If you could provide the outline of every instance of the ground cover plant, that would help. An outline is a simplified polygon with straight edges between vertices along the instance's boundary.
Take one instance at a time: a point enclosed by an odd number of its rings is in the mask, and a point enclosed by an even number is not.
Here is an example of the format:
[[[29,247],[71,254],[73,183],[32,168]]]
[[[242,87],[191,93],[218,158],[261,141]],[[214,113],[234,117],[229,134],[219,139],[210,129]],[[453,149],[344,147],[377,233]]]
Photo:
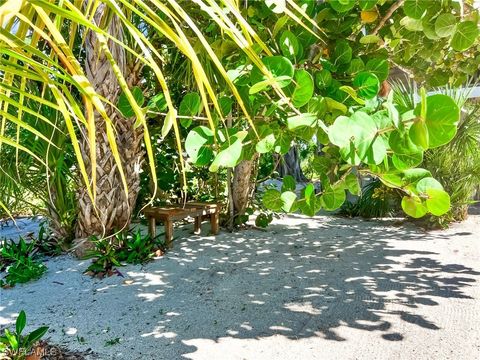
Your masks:
[[[5,276],[0,281],[0,287],[12,287],[19,283],[25,283],[39,278],[44,274],[47,269],[45,265],[38,259],[36,244],[34,241],[28,243],[21,237],[18,242],[11,240],[2,240],[0,244],[0,271],[4,272]]]
[[[91,240],[95,247],[87,252],[85,259],[93,259],[91,265],[87,268],[85,272],[100,277],[113,274],[117,267],[121,267],[124,264],[143,264],[152,260],[154,256],[161,256],[165,250],[165,245],[162,239],[162,233],[153,239],[148,235],[143,235],[140,230],[133,232],[119,232],[114,237],[99,239],[95,238]]]

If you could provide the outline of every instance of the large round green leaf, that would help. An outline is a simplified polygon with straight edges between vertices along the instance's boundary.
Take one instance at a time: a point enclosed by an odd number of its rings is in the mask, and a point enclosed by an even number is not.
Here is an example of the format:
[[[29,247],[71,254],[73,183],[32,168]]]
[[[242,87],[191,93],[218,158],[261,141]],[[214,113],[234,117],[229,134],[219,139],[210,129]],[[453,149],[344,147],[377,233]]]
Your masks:
[[[436,24],[432,23],[432,19],[427,16],[422,21],[422,28],[425,35],[428,39],[433,40],[439,40],[440,38],[437,34],[435,30],[435,25]],[[421,50],[420,49],[419,54],[422,54],[425,50],[425,54],[428,54],[428,48],[425,48]]]
[[[182,116],[194,116],[198,114],[200,110],[201,104],[201,99],[199,94],[195,92],[191,92],[191,93],[186,94],[180,103],[179,107],[178,114]]]
[[[424,216],[428,211],[426,206],[423,203],[421,199],[417,196],[413,195],[414,196],[404,196],[401,203],[402,208],[405,213],[410,216],[414,218],[420,218]]]
[[[355,174],[351,173],[349,173],[345,178],[345,185],[349,192],[354,195],[360,195],[361,189],[360,184],[358,178]]]
[[[448,37],[454,32],[457,20],[455,16],[453,14],[449,13],[445,13],[438,16],[435,22],[435,33],[440,37]]]
[[[354,77],[353,84],[357,89],[358,95],[366,99],[372,99],[377,95],[380,88],[380,84],[379,80],[375,74],[368,72],[361,72]]]
[[[229,97],[225,96],[223,96],[218,100],[219,106],[223,116],[227,116],[232,110],[232,105],[234,104],[234,100]]]
[[[213,156],[213,152],[210,146],[214,143],[214,139],[213,132],[208,128],[203,126],[199,126],[191,130],[187,136],[185,143],[185,149],[188,155],[191,159],[194,164],[201,166],[205,165],[210,162]]]
[[[240,160],[242,152],[242,141],[240,138],[236,138],[232,136],[231,139],[233,142],[224,149],[219,152],[218,153],[209,168],[210,172],[214,172],[218,171],[220,167],[235,167]]]
[[[262,198],[262,201],[265,207],[273,211],[280,211],[282,208],[283,204],[283,200],[282,200],[280,191],[279,191],[275,189],[268,189],[264,194]]]
[[[261,154],[269,152],[273,150],[275,146],[276,138],[275,140],[275,135],[272,133],[266,136],[262,139],[256,144],[256,151]]]
[[[479,34],[479,30],[478,29],[477,24],[471,21],[464,21],[457,25],[455,32],[451,40],[451,45],[454,50],[458,51],[462,51],[466,50],[472,46],[477,38]]]
[[[450,208],[450,197],[448,193],[443,190],[430,188],[426,192],[428,197],[425,202],[427,208],[429,212],[436,216],[441,216],[448,212]]]
[[[411,168],[417,166],[422,163],[423,159],[423,152],[418,152],[420,153],[406,154],[396,154],[398,153],[393,154],[392,159],[393,164],[397,170],[403,170]]]
[[[328,186],[324,191],[321,197],[321,201],[322,205],[326,210],[331,211],[335,210],[341,207],[346,200],[346,196],[344,188],[340,186]]]
[[[409,135],[413,143],[418,146],[424,149],[428,149],[429,145],[429,138],[428,129],[424,121],[417,121],[410,127],[409,131]]]
[[[162,112],[168,108],[167,104],[164,96],[163,93],[159,93],[151,98],[148,102],[147,107],[152,110],[155,111]]]
[[[118,99],[117,107],[124,117],[129,118],[135,116],[135,113],[125,93],[122,92]],[[138,87],[133,87],[130,91],[137,105],[141,107],[143,104],[145,99],[142,90]]]
[[[291,147],[292,137],[288,132],[283,131],[276,134],[276,141],[274,149],[275,152],[283,155],[287,153]]]
[[[332,8],[336,11],[340,13],[349,11],[350,10],[355,6],[356,2],[356,0],[330,0],[329,3]]]
[[[425,169],[421,168],[411,168],[413,169],[408,169],[402,172],[402,186],[404,187],[408,187],[415,184],[415,185],[421,180],[424,178],[432,176],[431,172]]]
[[[287,31],[282,32],[282,36],[281,34],[279,41],[279,46],[282,53],[285,56],[292,60],[298,57],[300,49],[300,46],[297,38],[291,31],[285,30]]]
[[[405,14],[406,15],[412,18],[417,19],[421,19],[429,5],[430,1],[422,0],[406,0],[403,6],[403,10]]]
[[[331,72],[325,69],[322,70],[315,73],[315,83],[317,87],[321,90],[327,88],[332,82],[332,77]]]
[[[352,49],[349,44],[346,40],[339,40],[336,44],[333,54],[333,60],[336,65],[347,64],[351,61],[352,57]]]
[[[293,176],[289,175],[285,175],[282,181],[282,191],[295,191],[296,187],[296,182]]]
[[[389,141],[390,148],[394,151],[395,154],[408,155],[417,154],[423,151],[421,147],[415,145],[408,134],[402,134],[399,130],[394,131],[390,134]]]
[[[308,103],[313,94],[314,90],[314,85],[312,77],[308,71],[302,69],[300,70],[296,70],[294,76],[295,82],[295,86],[290,85],[286,90],[285,93],[290,96],[292,101],[293,105],[297,107],[301,107]]]
[[[434,148],[445,144],[452,140],[456,133],[457,129],[457,124],[460,118],[460,110],[453,99],[446,95],[441,94],[438,94],[427,97],[426,102],[427,106],[425,124],[428,130],[429,147]],[[415,109],[415,115],[420,116],[421,114],[421,103]]]
[[[428,190],[433,189],[439,190],[443,190],[443,187],[440,182],[439,182],[435,179],[432,177],[425,177],[418,181],[416,188],[419,193],[427,193]]]
[[[365,70],[377,76],[378,80],[381,82],[387,79],[389,72],[389,65],[387,60],[377,58],[373,58],[368,61],[365,67]]]
[[[400,22],[400,25],[404,27],[408,30],[412,32],[419,32],[424,30],[423,28],[423,24],[422,20],[406,16],[407,17],[402,18]]]
[[[364,70],[365,68],[365,66],[363,62],[360,58],[355,58],[350,62],[349,67],[347,70],[347,74],[351,75],[355,75]]]
[[[341,148],[340,150],[342,157],[350,163],[358,165],[360,161],[377,162],[379,153],[382,157],[382,161],[386,150],[382,143],[381,137],[376,138],[378,129],[374,120],[367,114],[361,111],[357,111],[349,117],[343,116],[339,116],[334,123],[329,129],[328,136],[331,143]],[[372,155],[377,152],[376,156]]]
[[[292,116],[288,118],[287,119],[287,128],[292,131],[294,131],[299,128],[308,127],[310,128],[315,127],[318,122],[318,118],[315,114],[305,113],[301,113],[303,114]]]
[[[286,212],[290,212],[292,209],[294,205],[296,198],[297,197],[295,193],[291,191],[286,191],[281,194],[282,205],[281,209]]]
[[[292,80],[294,73],[294,69],[292,64],[289,59],[281,56],[270,56],[262,58],[262,61],[267,69],[270,71],[274,78],[281,78],[282,80],[277,81],[278,86],[284,87],[290,84]],[[266,80],[266,76],[256,67],[252,71],[251,76],[251,80],[252,84],[254,84]]]
[[[310,216],[314,216],[321,208],[321,199],[316,196],[315,191],[313,184],[309,183],[303,190],[304,199],[298,202],[298,206],[303,213]]]

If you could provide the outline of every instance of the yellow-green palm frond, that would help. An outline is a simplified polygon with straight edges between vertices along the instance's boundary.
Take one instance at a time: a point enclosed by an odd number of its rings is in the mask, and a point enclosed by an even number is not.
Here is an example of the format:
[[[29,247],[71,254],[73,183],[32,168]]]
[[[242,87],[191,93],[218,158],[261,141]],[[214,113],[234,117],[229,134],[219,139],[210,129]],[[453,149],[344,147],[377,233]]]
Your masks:
[[[265,44],[243,16],[237,0],[195,0],[187,2],[175,0],[7,0],[0,7],[0,151],[3,146],[13,146],[19,150],[28,152],[28,144],[22,144],[18,136],[11,138],[5,135],[6,123],[14,124],[17,128],[42,137],[41,133],[22,120],[22,116],[35,116],[39,122],[50,122],[37,108],[44,106],[49,107],[60,114],[67,132],[71,139],[79,170],[91,199],[95,201],[96,168],[95,137],[96,128],[94,113],[101,114],[111,151],[122,179],[124,188],[128,192],[121,159],[115,137],[116,127],[105,108],[110,106],[117,107],[100,95],[84,73],[84,50],[86,35],[93,33],[99,46],[98,51],[108,60],[118,82],[119,90],[124,93],[135,115],[135,126],[143,127],[148,161],[153,178],[152,183],[156,184],[154,157],[144,109],[136,102],[125,76],[112,51],[112,44],[121,47],[127,56],[134,59],[153,73],[164,95],[168,109],[162,132],[164,136],[173,128],[180,149],[181,141],[176,119],[176,110],[170,94],[169,79],[164,75],[162,50],[156,47],[152,38],[159,38],[170,46],[174,46],[188,61],[210,125],[213,129],[215,125],[213,112],[223,121],[217,98],[218,90],[207,73],[196,49],[199,44],[239,105],[254,131],[255,125],[238,91],[204,33],[201,24],[206,20],[217,24],[225,38],[232,42],[247,57],[249,61],[260,69],[280,97],[287,98],[261,60],[263,55],[271,55],[274,51]],[[310,25],[315,25],[295,2],[289,0],[284,3],[284,14],[310,31]],[[91,168],[87,170],[78,137],[86,137],[90,145],[89,161]],[[126,36],[118,37],[108,32],[108,26],[112,19],[118,19]],[[94,21],[100,5],[107,9],[99,21]],[[30,92],[29,87],[38,87],[42,94],[49,93],[49,98]]]

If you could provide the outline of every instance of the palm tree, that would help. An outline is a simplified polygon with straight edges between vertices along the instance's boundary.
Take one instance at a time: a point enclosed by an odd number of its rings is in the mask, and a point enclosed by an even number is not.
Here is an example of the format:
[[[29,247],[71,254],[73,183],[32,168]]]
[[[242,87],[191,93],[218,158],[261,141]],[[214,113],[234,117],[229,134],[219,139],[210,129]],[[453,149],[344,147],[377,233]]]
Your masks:
[[[91,235],[107,236],[128,226],[139,188],[139,172],[145,153],[153,184],[157,184],[152,147],[144,110],[137,102],[131,89],[140,84],[142,68],[148,69],[159,84],[167,104],[168,112],[163,121],[162,133],[164,137],[173,128],[179,150],[181,143],[176,118],[176,110],[170,97],[168,81],[162,70],[162,50],[153,45],[153,38],[176,46],[189,63],[210,127],[214,128],[213,112],[222,117],[215,89],[205,72],[190,39],[201,45],[203,53],[211,62],[235,98],[246,119],[254,126],[240,95],[228,77],[225,68],[202,33],[200,24],[206,20],[215,22],[222,30],[223,35],[235,43],[253,64],[260,68],[280,97],[284,95],[261,60],[262,54],[272,54],[241,15],[238,2],[233,0],[197,0],[184,2],[176,0],[100,0],[65,0],[59,3],[46,0],[6,0],[0,7],[0,125],[0,153],[5,146],[13,147],[40,161],[44,161],[29,149],[29,144],[5,133],[6,124],[10,124],[20,131],[42,136],[41,132],[24,121],[25,113],[35,117],[37,122],[50,122],[38,109],[46,106],[59,115],[70,138],[77,163],[76,170],[79,185],[77,237],[86,238]],[[288,0],[280,7],[297,22],[304,13],[292,0]],[[134,116],[125,118],[116,106],[121,93],[126,97]],[[28,90],[33,86],[40,87],[42,96],[37,96]],[[43,138],[48,144],[54,146],[48,138]]]
[[[116,166],[116,162],[106,134],[105,124],[102,120],[102,116],[96,110],[94,114],[95,120],[95,150],[97,158],[96,171],[97,175],[95,207],[85,187],[81,187],[78,194],[79,210],[76,232],[76,238],[88,238],[91,234],[100,235],[108,234],[115,229],[123,229],[129,226],[130,221],[137,196],[140,189],[140,170],[143,158],[141,143],[144,131],[142,127],[135,128],[133,119],[124,117],[114,106],[110,105],[105,108],[116,131],[115,142],[120,145],[118,150],[128,187],[128,193],[120,186],[121,178]],[[106,55],[101,49],[102,45],[95,34],[91,31],[86,35],[85,48],[85,71],[88,79],[98,94],[106,99],[112,104],[117,104],[121,89],[113,69]],[[127,56],[125,48],[110,41],[108,45],[113,58],[130,89],[139,84],[141,64],[131,56]],[[123,26],[118,16],[114,15],[109,22],[107,29],[108,34],[119,41],[124,42]],[[96,10],[92,21],[98,26],[105,22],[108,15],[108,7],[102,3]],[[90,143],[84,136],[81,141],[81,146],[84,163],[90,163]],[[91,169],[91,165],[86,168]]]

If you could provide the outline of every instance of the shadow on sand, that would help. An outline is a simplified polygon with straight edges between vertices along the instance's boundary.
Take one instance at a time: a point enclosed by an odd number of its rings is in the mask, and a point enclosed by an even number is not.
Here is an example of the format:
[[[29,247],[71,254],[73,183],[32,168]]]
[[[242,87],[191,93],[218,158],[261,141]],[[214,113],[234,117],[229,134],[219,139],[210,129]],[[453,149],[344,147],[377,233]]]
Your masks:
[[[198,351],[195,340],[202,339],[217,341],[221,338],[244,339],[258,339],[279,334],[293,340],[316,337],[335,342],[350,341],[341,335],[340,326],[370,332],[386,341],[401,341],[410,334],[396,331],[391,322],[407,324],[431,331],[441,329],[435,318],[423,316],[419,308],[440,306],[442,299],[470,299],[468,288],[474,284],[480,272],[460,264],[439,261],[435,246],[451,236],[441,232],[426,233],[409,225],[395,226],[394,221],[367,221],[330,217],[319,217],[312,219],[291,215],[288,221],[272,225],[267,232],[248,230],[237,233],[222,233],[216,237],[202,237],[188,234],[186,230],[179,231],[172,251],[162,258],[141,267],[130,266],[120,270],[133,281],[126,284],[120,276],[98,281],[77,274],[81,273],[80,262],[75,273],[82,289],[72,283],[66,308],[62,306],[62,300],[51,295],[50,303],[59,305],[52,312],[68,311],[68,317],[53,325],[64,326],[87,323],[91,333],[102,336],[101,328],[113,327],[109,337],[121,336],[121,349],[111,348],[116,358],[139,359],[175,359]],[[14,299],[3,306],[11,313],[20,301]],[[469,231],[453,235],[473,237]],[[88,304],[88,310],[75,304]],[[136,353],[140,347],[144,354]],[[25,298],[27,303],[36,300]]]
[[[435,261],[435,252],[409,249],[408,242],[441,240],[446,236],[439,233],[425,233],[408,225],[399,227],[392,226],[393,222],[350,221],[342,218],[307,219],[298,217],[296,226],[273,225],[267,233],[253,230],[206,239],[194,236],[177,240],[174,251],[164,260],[146,266],[145,273],[129,273],[135,280],[137,296],[145,300],[143,311],[151,313],[152,319],[141,336],[145,342],[150,337],[157,338],[159,347],[167,345],[175,353],[185,354],[196,350],[193,346],[186,346],[185,341],[201,338],[215,340],[221,337],[256,338],[280,334],[293,339],[316,336],[335,341],[346,341],[335,331],[340,325],[368,331],[377,331],[384,340],[401,341],[404,335],[392,331],[387,315],[426,329],[439,330],[434,319],[428,319],[415,313],[417,306],[437,306],[439,298],[471,298],[462,290],[473,284],[480,273],[462,265]]]

